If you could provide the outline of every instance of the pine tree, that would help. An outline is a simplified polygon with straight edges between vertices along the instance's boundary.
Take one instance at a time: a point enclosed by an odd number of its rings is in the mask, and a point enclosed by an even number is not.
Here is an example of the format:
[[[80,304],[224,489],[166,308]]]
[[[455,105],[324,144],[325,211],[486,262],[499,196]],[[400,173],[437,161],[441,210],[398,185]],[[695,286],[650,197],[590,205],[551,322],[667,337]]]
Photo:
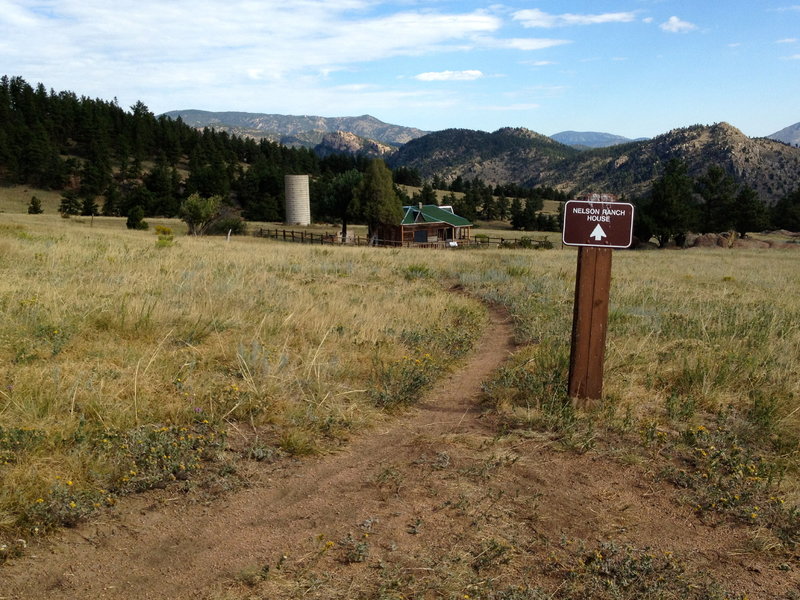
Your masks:
[[[144,220],[144,209],[140,206],[135,206],[129,211],[126,226],[128,229],[141,230],[146,230],[150,227]]]
[[[42,214],[44,211],[41,205],[41,202],[36,195],[32,196],[27,210],[28,214]]]
[[[98,206],[96,200],[95,196],[86,196],[83,200],[82,204],[81,213],[82,216],[93,216],[99,214]]]
[[[122,199],[118,186],[112,182],[105,192],[105,199],[102,212],[103,216],[119,216]]]
[[[427,181],[421,187],[417,201],[425,205],[434,205],[438,204],[437,196],[433,186]]]
[[[347,227],[348,223],[355,219],[359,218],[361,210],[358,191],[363,179],[363,175],[356,170],[352,169],[333,178],[330,184],[329,193],[329,197],[330,209],[333,215],[342,222],[342,234],[343,240],[347,235]]]
[[[502,191],[496,202],[497,218],[501,220],[505,220],[509,218],[510,206],[508,198]]]
[[[719,165],[710,165],[705,174],[697,180],[695,188],[704,201],[701,226],[703,232],[718,232],[730,230],[734,227],[734,216],[736,209],[736,184],[732,177]]]
[[[523,229],[523,213],[521,201],[518,197],[514,197],[511,202],[510,212],[512,228],[517,229]]]
[[[780,229],[784,229],[796,232],[800,232],[800,187],[792,193],[779,200],[773,208],[772,213],[772,222],[775,227]]]
[[[664,174],[654,182],[647,208],[643,207],[649,217],[650,232],[658,239],[659,246],[664,247],[673,237],[677,245],[682,246],[687,232],[694,228],[697,222],[697,206],[693,197],[693,180],[688,174],[686,164],[677,159],[672,159],[666,166]]]
[[[480,192],[471,186],[463,195],[457,198],[455,202],[452,204],[454,212],[458,215],[474,223],[478,217],[478,212],[477,207],[480,200]]]
[[[68,190],[63,192],[59,206],[59,213],[63,216],[78,215],[81,211],[82,204],[78,197],[77,193],[73,190]]]
[[[536,230],[537,228],[537,203],[528,198],[525,203],[522,218],[521,228],[527,231]]]
[[[736,209],[734,215],[734,229],[744,238],[748,232],[760,231],[768,226],[769,218],[768,211],[765,204],[761,201],[757,192],[748,186],[743,186],[740,190],[736,197]]]
[[[358,197],[368,228],[368,236],[373,238],[380,224],[399,225],[403,216],[401,203],[394,189],[391,172],[382,159],[373,159],[368,166],[358,190]]]

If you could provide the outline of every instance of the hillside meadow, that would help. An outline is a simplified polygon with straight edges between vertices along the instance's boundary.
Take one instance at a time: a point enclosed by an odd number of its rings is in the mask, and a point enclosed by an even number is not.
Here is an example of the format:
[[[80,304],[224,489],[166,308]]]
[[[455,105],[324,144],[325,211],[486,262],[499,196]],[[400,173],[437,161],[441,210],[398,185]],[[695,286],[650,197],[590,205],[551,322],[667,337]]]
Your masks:
[[[800,542],[797,475],[800,422],[800,275],[797,252],[770,250],[615,251],[603,402],[590,411],[576,411],[565,396],[576,255],[574,249],[441,251],[304,246],[249,238],[199,238],[126,230],[122,219],[39,216],[0,214],[0,310],[0,548],[0,561],[24,550],[14,543],[90,517],[131,493],[156,487],[233,487],[242,481],[240,460],[262,461],[329,451],[416,401],[429,384],[457,365],[486,323],[486,303],[504,307],[512,317],[518,350],[485,385],[484,408],[497,418],[497,436],[535,435],[573,453],[597,452],[626,464],[648,464],[656,477],[675,486],[700,518],[752,527],[769,551],[793,553]],[[180,222],[163,220],[158,223],[180,232]],[[224,450],[235,444],[238,460]]]

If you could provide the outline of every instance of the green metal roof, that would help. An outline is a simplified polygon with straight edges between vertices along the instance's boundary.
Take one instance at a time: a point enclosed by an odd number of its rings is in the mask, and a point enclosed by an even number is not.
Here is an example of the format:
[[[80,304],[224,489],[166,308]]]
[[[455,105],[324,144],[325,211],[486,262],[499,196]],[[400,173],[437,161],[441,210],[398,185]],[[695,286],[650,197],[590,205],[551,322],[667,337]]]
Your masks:
[[[471,222],[464,218],[454,214],[450,206],[426,205],[404,206],[403,208],[405,212],[401,225],[410,225],[420,223],[446,223],[454,227],[472,226]]]

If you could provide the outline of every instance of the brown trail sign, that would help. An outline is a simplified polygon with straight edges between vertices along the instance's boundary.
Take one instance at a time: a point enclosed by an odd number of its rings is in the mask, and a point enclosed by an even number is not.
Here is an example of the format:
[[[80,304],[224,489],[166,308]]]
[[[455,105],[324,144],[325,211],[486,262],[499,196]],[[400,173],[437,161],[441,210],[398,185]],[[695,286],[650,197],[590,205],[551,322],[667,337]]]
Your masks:
[[[628,248],[632,242],[633,218],[634,208],[632,204],[617,202],[600,202],[580,200],[572,200],[565,203],[564,222],[562,241],[567,245],[613,248]]]
[[[564,244],[579,246],[576,280],[568,390],[569,395],[583,405],[602,397],[604,354],[611,278],[612,248],[628,248],[632,242],[634,205],[626,203],[586,200],[575,200],[566,202],[562,239]],[[603,201],[610,196],[602,195]]]

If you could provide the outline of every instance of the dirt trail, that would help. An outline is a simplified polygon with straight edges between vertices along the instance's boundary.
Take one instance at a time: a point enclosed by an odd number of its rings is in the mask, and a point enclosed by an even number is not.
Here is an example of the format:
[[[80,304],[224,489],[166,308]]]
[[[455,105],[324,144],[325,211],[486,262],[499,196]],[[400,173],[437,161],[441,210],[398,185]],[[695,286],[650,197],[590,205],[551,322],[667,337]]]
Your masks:
[[[418,452],[419,438],[466,432],[482,427],[476,402],[482,381],[507,358],[513,347],[510,321],[498,311],[490,311],[490,323],[470,360],[462,369],[439,382],[415,411],[356,437],[341,452],[275,468],[251,488],[238,491],[207,506],[189,505],[156,492],[120,502],[119,510],[104,522],[85,524],[66,532],[50,548],[36,548],[30,556],[0,570],[0,598],[176,598],[193,597],[219,580],[277,553],[295,547],[322,530],[333,529],[332,523],[358,523],[373,516],[382,500],[372,482],[379,471],[401,459],[403,455]]]
[[[344,450],[323,457],[258,466],[251,486],[205,504],[194,504],[165,490],[124,499],[106,519],[65,531],[57,541],[31,549],[30,555],[0,569],[0,599],[190,598],[251,597],[252,588],[239,589],[245,571],[286,561],[286,571],[321,569],[331,586],[345,580],[344,591],[302,592],[299,598],[354,598],[391,568],[432,577],[445,555],[476,556],[472,549],[489,539],[507,540],[515,555],[525,557],[534,574],[559,539],[608,540],[679,554],[697,568],[709,570],[732,591],[747,592],[750,598],[773,598],[800,585],[798,572],[778,572],[768,556],[747,552],[749,531],[731,526],[708,527],[676,502],[675,489],[654,484],[643,466],[627,466],[592,453],[580,455],[556,451],[546,439],[534,437],[498,444],[492,424],[482,417],[477,405],[482,383],[513,351],[511,324],[505,314],[491,309],[490,322],[465,366],[436,385],[415,410],[353,438]],[[320,552],[327,540],[339,540],[355,531],[359,537],[369,531],[370,559],[354,564]],[[287,583],[274,577],[259,583],[259,597],[279,598],[291,595],[268,587]]]

